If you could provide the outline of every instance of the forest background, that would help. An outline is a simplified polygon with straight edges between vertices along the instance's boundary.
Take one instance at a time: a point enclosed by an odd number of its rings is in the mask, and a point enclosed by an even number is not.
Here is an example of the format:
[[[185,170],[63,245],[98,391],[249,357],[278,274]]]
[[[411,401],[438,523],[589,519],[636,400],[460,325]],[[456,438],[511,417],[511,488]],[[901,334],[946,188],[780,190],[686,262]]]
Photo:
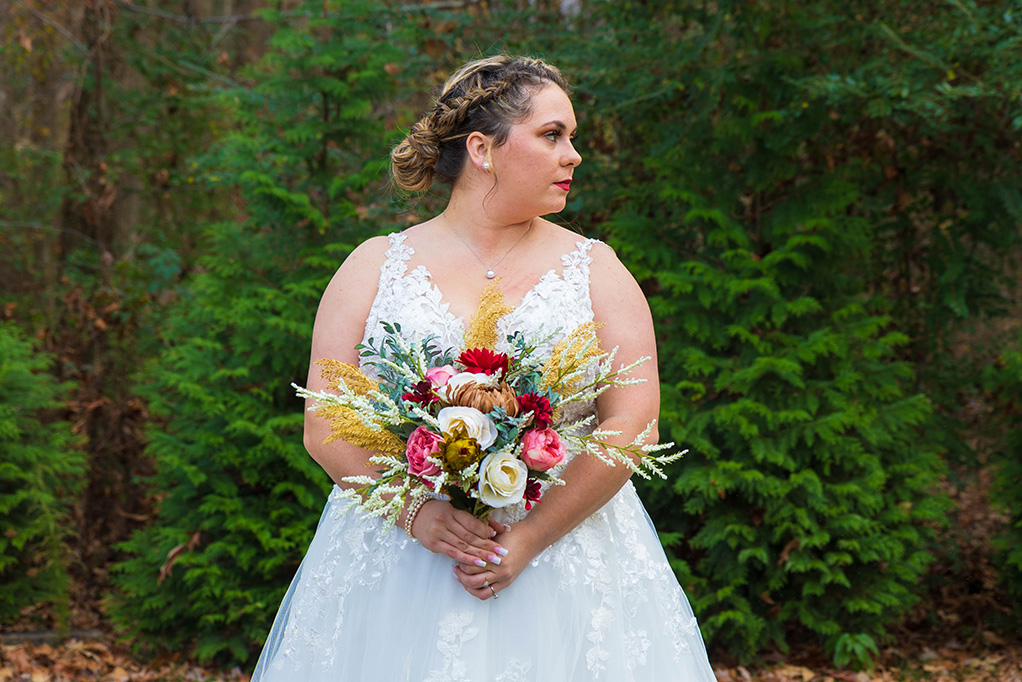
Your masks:
[[[184,652],[202,661],[250,665],[315,527],[329,483],[301,446],[302,407],[289,384],[305,382],[312,322],[320,291],[359,241],[418,222],[444,206],[442,189],[409,198],[388,183],[386,153],[430,102],[428,92],[465,59],[500,52],[542,55],[572,80],[583,162],[561,223],[610,243],[641,283],[656,317],[663,389],[662,435],[691,449],[669,481],[640,488],[717,661],[767,660],[793,648],[817,648],[838,667],[868,667],[881,648],[914,632],[939,632],[962,646],[1017,645],[1022,587],[1022,352],[1019,275],[1022,234],[1022,7],[1003,2],[907,0],[565,2],[294,0],[27,0],[4,3],[0,21],[0,623],[11,629],[109,626],[143,653]]]

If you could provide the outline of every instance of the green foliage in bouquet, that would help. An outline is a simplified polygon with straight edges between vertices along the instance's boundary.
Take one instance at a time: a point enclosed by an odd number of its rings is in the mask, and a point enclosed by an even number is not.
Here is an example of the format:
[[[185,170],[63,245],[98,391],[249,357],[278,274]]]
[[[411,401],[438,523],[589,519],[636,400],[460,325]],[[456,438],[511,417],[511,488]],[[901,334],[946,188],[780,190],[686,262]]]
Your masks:
[[[68,604],[68,554],[65,542],[71,505],[80,486],[85,454],[74,448],[76,438],[67,422],[55,420],[68,387],[58,384],[47,371],[54,360],[36,349],[31,341],[11,322],[0,322],[0,586],[0,623],[16,619],[22,607],[48,601],[53,603],[59,617],[66,619]]]
[[[915,392],[913,365],[904,359],[911,340],[898,326],[910,321],[887,293],[886,270],[893,262],[884,233],[898,189],[875,142],[929,114],[928,130],[957,121],[959,103],[979,94],[953,83],[934,89],[946,75],[899,46],[878,26],[900,12],[924,11],[921,3],[903,2],[885,19],[861,2],[832,13],[830,6],[792,5],[783,13],[766,6],[727,2],[700,6],[686,3],[603,5],[578,24],[580,43],[565,48],[574,70],[585,137],[577,183],[588,191],[579,222],[599,225],[645,288],[658,326],[663,399],[661,435],[691,449],[673,483],[645,486],[646,497],[710,642],[746,659],[795,638],[816,639],[843,665],[867,666],[888,626],[908,614],[931,556],[927,550],[947,504],[933,489],[942,468],[930,399]],[[929,179],[941,162],[935,155],[899,155],[909,185]],[[942,268],[949,250],[934,249],[931,267]]]
[[[357,243],[379,230],[369,196],[376,192],[387,145],[379,105],[398,87],[384,65],[403,58],[386,26],[388,15],[369,2],[330,2],[304,4],[305,16],[275,31],[271,53],[247,76],[257,85],[223,92],[222,101],[239,125],[207,159],[208,173],[237,188],[247,213],[244,221],[206,225],[206,252],[161,332],[167,348],[148,369],[142,389],[162,423],[150,429],[148,451],[157,469],[149,484],[159,495],[155,521],[122,546],[128,557],[115,568],[118,591],[108,607],[120,629],[150,650],[192,650],[201,660],[251,661],[311,537],[328,488],[328,479],[302,446],[303,405],[291,395],[289,383],[306,379],[311,326],[319,296],[338,265]]]
[[[1013,348],[1004,352],[998,362],[987,369],[986,376],[990,398],[994,401],[997,413],[1003,416],[1003,440],[997,443],[992,453],[991,462],[996,468],[996,475],[992,492],[992,499],[1008,513],[1009,525],[996,541],[1002,582],[1012,597],[1022,600],[1022,338]],[[1018,618],[1017,609],[1013,617]]]

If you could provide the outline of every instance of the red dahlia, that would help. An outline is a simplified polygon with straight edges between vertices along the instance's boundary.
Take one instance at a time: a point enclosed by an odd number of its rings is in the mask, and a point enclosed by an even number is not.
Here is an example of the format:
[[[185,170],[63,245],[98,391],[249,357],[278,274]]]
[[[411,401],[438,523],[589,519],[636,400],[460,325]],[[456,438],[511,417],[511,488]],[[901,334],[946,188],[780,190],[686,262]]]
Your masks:
[[[552,425],[552,409],[549,400],[544,396],[533,393],[527,393],[519,397],[520,413],[533,412],[534,422],[535,429],[545,429]]]
[[[506,375],[509,368],[509,359],[507,355],[502,353],[496,353],[486,348],[477,348],[464,351],[458,358],[458,362],[464,363],[466,372],[493,375],[500,368]]]

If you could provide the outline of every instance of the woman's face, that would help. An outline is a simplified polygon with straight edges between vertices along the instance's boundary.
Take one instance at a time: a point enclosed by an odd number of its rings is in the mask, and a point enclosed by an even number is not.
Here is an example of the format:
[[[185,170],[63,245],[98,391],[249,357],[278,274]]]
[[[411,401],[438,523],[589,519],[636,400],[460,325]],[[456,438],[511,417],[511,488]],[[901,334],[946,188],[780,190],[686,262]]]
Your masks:
[[[515,217],[526,219],[563,210],[574,170],[582,160],[572,143],[577,124],[569,97],[557,85],[549,84],[534,92],[531,101],[531,112],[526,119],[513,125],[506,143],[490,150],[491,161],[497,181],[497,194],[503,204],[517,213],[529,214]]]

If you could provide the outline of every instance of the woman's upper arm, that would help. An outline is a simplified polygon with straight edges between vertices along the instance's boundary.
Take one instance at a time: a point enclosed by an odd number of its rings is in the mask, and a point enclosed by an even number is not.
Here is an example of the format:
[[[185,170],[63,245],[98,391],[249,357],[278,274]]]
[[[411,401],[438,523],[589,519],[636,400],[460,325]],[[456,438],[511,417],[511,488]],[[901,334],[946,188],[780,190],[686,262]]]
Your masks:
[[[323,390],[328,387],[315,361],[325,358],[358,365],[358,354],[354,347],[362,341],[366,321],[377,291],[381,265],[385,258],[387,240],[381,236],[363,243],[351,253],[331,280],[323,294],[315,320],[307,385],[310,390]],[[341,440],[324,443],[331,434],[330,422],[307,410],[305,417],[304,442],[308,452],[336,483],[343,484],[344,477],[364,473],[370,454]]]
[[[613,387],[602,394],[597,402],[601,423],[613,418],[622,418],[635,422],[640,430],[658,416],[660,396],[657,367],[656,345],[652,318],[648,304],[638,284],[609,246],[599,243],[593,246],[590,282],[590,289],[595,321],[603,325],[598,332],[602,349],[606,352],[618,348],[614,367],[632,363],[642,357],[651,358],[630,372],[629,377],[646,380],[640,384],[621,387]]]
[[[358,354],[354,346],[361,343],[367,318],[376,294],[387,241],[385,237],[376,237],[363,243],[352,252],[337,271],[326,288],[320,302],[315,321],[312,339],[308,387],[314,390],[320,390],[326,386],[322,379],[316,361],[326,358],[358,365]]]

